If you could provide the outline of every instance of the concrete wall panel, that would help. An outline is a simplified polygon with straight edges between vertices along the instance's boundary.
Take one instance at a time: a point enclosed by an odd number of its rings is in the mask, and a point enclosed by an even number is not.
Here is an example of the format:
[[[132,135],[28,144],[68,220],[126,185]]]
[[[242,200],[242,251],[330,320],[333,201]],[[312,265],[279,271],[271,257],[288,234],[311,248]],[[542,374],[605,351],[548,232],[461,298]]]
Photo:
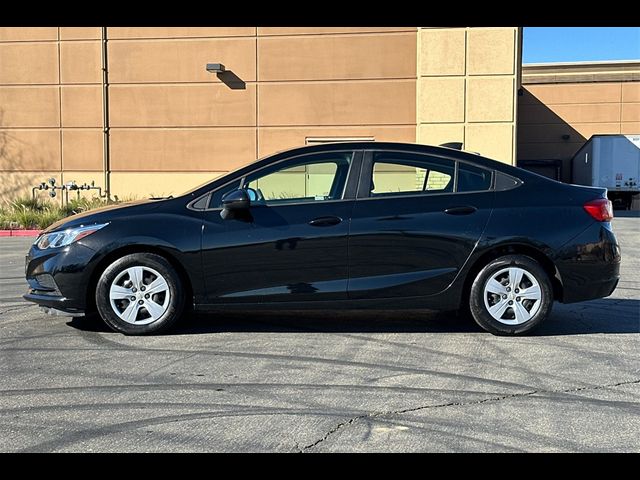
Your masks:
[[[69,84],[82,83],[102,83],[101,45],[101,41],[75,41],[73,42],[61,42],[60,49],[60,66],[61,82]]]
[[[472,151],[477,152],[484,156],[495,159],[501,159],[508,158],[512,151],[513,145],[513,125],[500,123],[488,124],[475,124],[467,125],[465,132],[465,149]]]
[[[33,42],[38,41],[56,41],[58,37],[58,27],[0,27],[0,42],[27,41]]]
[[[416,36],[414,32],[397,34],[361,35],[354,36],[334,35],[261,38],[258,43],[259,81],[314,80],[396,78],[407,78],[415,76],[416,66]]]
[[[640,134],[640,122],[625,122],[621,124],[621,129],[620,133],[625,134],[630,134],[635,135]]]
[[[256,27],[108,27],[108,39],[148,39],[153,38],[157,39],[178,38],[226,37],[233,36],[255,36]]]
[[[0,87],[0,127],[60,127],[60,116],[59,87],[45,86],[47,87]]]
[[[103,133],[101,129],[64,129],[62,133],[63,147],[63,170],[88,171],[102,171],[103,167]]]
[[[419,75],[425,76],[436,75],[465,75],[466,57],[465,53],[466,49],[466,33],[465,29],[429,29],[422,32],[419,40],[421,49],[419,69]]]
[[[471,75],[484,75],[495,74],[510,75],[515,74],[515,63],[516,57],[515,52],[516,44],[515,40],[516,30],[511,28],[473,28],[468,30],[468,73]]]
[[[231,90],[225,85],[214,84],[208,85],[159,85],[127,86],[113,85],[110,89],[110,119],[112,127],[150,127],[203,126],[255,126],[255,85],[247,84],[246,90]]]
[[[224,129],[114,129],[111,135],[112,170],[117,171],[220,171],[231,170],[254,161],[256,149],[256,137],[254,128],[238,128]]]
[[[520,105],[531,104],[538,104],[542,103],[548,105],[569,104],[616,103],[621,101],[621,83],[569,83],[567,84],[557,84],[525,85],[523,95],[519,99]]]
[[[60,40],[84,40],[101,39],[101,27],[60,27]]]
[[[0,171],[4,172],[17,171],[30,171],[55,170],[60,168],[60,132],[56,129],[30,129],[26,130],[18,129],[0,130]]]
[[[415,80],[400,80],[392,82],[366,81],[272,84],[268,83],[260,84],[259,125],[264,126],[291,125],[365,125],[388,124],[415,124]]]
[[[582,104],[560,105],[521,105],[520,110],[519,122],[522,126],[527,124],[582,123],[590,122],[597,123],[602,123],[619,122],[621,117],[621,105],[618,103],[604,103],[600,104]]]
[[[622,122],[632,122],[640,120],[640,103],[624,103],[622,106],[622,114],[621,118]]]
[[[461,77],[424,77],[419,80],[418,116],[422,122],[463,122],[465,115],[465,80]]]
[[[84,128],[91,127],[102,127],[103,122],[102,105],[102,88],[98,85],[93,85],[89,86],[63,86],[61,90],[62,94],[62,127],[80,127]]]
[[[28,84],[32,85],[43,84],[58,84],[58,53],[57,42],[49,43],[0,43],[0,84],[4,85],[17,84]]]
[[[622,93],[621,91],[622,97],[622,103],[640,102],[640,82],[631,82],[629,83],[625,83],[621,85]]]
[[[472,77],[467,80],[467,95],[466,108],[467,106],[466,118],[468,122],[515,122],[513,104],[515,100],[514,79],[509,76],[496,76],[494,77]]]
[[[277,35],[283,35],[336,34],[342,34],[349,33],[351,34],[360,33],[391,32],[402,31],[416,31],[416,27],[258,27],[258,35],[262,36]]]
[[[587,139],[594,134],[616,134],[620,133],[620,122],[614,122],[612,123],[575,123],[571,125],[558,123],[554,124],[540,124],[528,125],[520,131],[518,138],[519,142],[524,143],[552,143],[566,141],[562,139],[562,135],[571,135],[567,141],[572,142],[571,136],[574,142],[580,139],[576,132],[582,137]]]

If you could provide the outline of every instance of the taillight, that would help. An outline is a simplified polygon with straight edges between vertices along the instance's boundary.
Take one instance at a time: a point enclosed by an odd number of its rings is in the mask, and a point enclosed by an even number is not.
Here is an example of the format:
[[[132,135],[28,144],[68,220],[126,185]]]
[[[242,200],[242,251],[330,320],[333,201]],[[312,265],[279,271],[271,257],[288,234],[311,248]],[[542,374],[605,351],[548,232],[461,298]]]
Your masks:
[[[612,202],[605,198],[601,198],[585,203],[583,207],[587,213],[589,213],[596,221],[607,222],[613,219],[613,213]]]

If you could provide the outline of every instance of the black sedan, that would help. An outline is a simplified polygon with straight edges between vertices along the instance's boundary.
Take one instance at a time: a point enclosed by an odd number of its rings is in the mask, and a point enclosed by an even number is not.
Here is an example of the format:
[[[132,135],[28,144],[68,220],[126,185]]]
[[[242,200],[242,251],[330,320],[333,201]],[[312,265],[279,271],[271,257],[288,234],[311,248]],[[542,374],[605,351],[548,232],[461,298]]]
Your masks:
[[[39,236],[27,256],[26,275],[30,288],[25,298],[44,307],[76,315],[96,311],[112,329],[127,334],[149,334],[170,328],[187,308],[203,310],[226,308],[246,309],[379,308],[469,311],[480,326],[495,334],[519,334],[530,331],[548,317],[554,300],[569,303],[609,296],[619,281],[620,249],[611,228],[612,210],[604,189],[563,184],[481,156],[448,148],[408,144],[375,142],[326,144],[281,152],[237,170],[175,198],[149,200],[87,212],[54,224]]]

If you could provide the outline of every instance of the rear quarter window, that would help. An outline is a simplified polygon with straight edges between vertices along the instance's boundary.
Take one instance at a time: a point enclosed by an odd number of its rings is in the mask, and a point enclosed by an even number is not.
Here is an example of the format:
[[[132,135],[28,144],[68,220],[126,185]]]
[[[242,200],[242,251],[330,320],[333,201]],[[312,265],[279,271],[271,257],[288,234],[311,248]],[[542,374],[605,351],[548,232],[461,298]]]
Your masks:
[[[464,163],[460,162],[458,169],[458,175],[457,192],[470,192],[491,190],[492,180],[492,171]]]

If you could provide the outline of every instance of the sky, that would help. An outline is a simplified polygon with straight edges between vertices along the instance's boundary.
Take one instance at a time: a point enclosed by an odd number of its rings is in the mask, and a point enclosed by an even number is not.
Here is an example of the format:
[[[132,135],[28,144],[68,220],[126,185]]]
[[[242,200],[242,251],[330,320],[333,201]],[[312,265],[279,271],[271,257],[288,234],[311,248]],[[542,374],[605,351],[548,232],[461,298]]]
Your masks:
[[[523,37],[523,63],[571,62],[580,61],[630,60],[640,60],[640,27],[525,27]]]

